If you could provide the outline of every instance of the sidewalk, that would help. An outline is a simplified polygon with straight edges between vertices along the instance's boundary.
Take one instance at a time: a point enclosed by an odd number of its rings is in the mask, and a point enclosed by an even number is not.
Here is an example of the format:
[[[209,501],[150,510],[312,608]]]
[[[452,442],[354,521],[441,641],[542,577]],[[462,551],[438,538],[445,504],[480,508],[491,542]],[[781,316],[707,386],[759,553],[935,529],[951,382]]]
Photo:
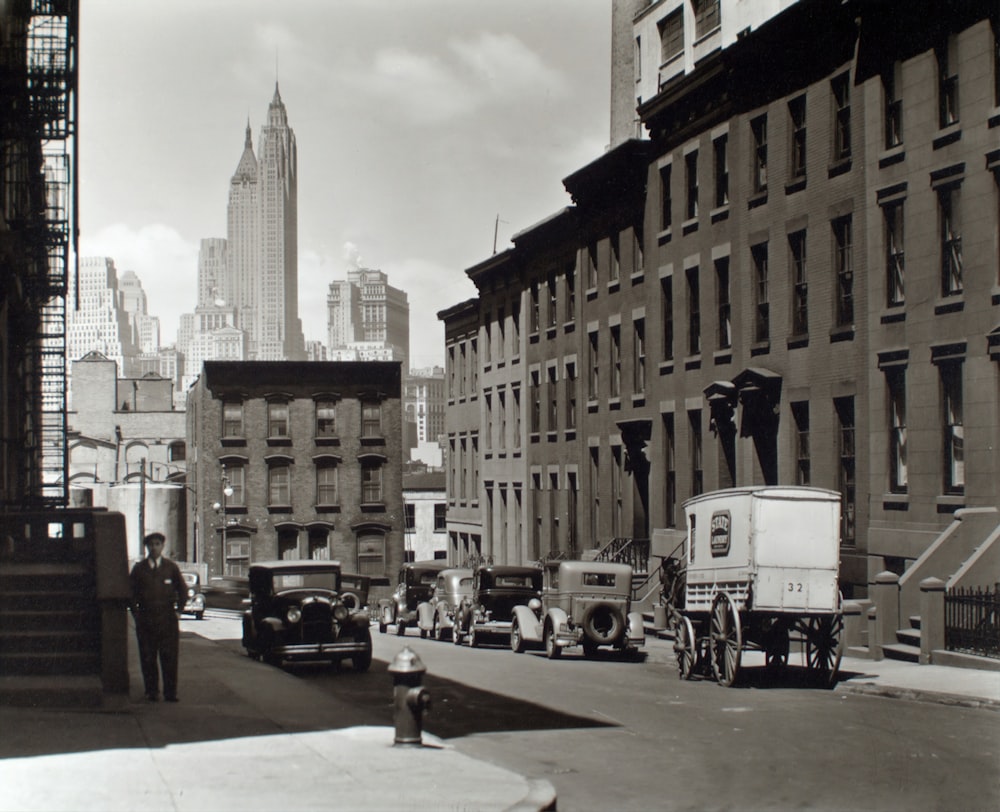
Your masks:
[[[0,707],[0,810],[144,810],[238,810],[246,812],[294,808],[298,810],[361,809],[370,810],[538,810],[555,807],[555,791],[549,782],[536,781],[463,755],[427,732],[422,747],[393,747],[391,684],[386,685],[386,720],[390,726],[371,726],[371,715],[280,670],[239,656],[196,634],[182,632],[180,703],[145,703],[134,637],[130,632],[131,695],[116,708],[81,710]]]

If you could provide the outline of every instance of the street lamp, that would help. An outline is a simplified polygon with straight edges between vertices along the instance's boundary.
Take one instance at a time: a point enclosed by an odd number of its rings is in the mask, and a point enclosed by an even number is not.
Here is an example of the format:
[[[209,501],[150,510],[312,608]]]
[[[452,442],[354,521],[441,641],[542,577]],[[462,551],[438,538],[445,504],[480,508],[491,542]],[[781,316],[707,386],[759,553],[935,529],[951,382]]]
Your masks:
[[[227,546],[227,499],[233,495],[234,491],[230,483],[225,465],[222,468],[222,501],[213,503],[213,509],[217,512],[221,512],[222,518],[222,562],[225,562]]]

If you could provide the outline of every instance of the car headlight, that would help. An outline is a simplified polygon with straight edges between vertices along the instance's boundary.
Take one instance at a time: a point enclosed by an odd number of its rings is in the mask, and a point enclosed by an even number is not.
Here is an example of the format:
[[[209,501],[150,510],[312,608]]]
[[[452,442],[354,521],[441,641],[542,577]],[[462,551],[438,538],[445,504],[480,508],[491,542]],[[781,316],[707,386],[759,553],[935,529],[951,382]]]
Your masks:
[[[342,623],[349,617],[349,609],[344,603],[337,603],[333,609],[333,615],[335,620]]]
[[[542,605],[541,601],[537,598],[531,598],[528,603],[528,608],[537,613],[541,609]]]
[[[189,599],[194,597],[194,590],[191,588],[189,588],[187,593]]]
[[[286,615],[288,622],[293,624],[298,623],[301,619],[301,610],[297,607],[292,606],[288,608]]]

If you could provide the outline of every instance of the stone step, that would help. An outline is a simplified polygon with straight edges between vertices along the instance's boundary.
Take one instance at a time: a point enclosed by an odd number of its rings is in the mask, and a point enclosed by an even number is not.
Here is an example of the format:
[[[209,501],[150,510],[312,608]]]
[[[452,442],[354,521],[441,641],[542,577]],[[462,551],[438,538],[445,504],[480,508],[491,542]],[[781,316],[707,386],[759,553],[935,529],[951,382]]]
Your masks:
[[[917,663],[919,662],[920,652],[920,647],[901,643],[896,643],[883,646],[883,652],[885,657],[892,659]]]
[[[918,615],[911,615],[908,619],[911,629],[917,630],[921,629],[921,617]]]
[[[96,630],[34,629],[17,631],[0,631],[0,651],[4,655],[23,653],[51,653],[55,652],[68,653],[89,652],[100,649],[100,638]]]
[[[22,707],[76,708],[85,707],[93,708],[102,706],[104,700],[101,679],[96,675],[73,676],[69,675],[49,676],[17,676],[5,675],[0,677],[0,705]]]
[[[16,676],[99,675],[101,666],[100,652],[96,650],[75,652],[11,652],[3,651],[0,655],[0,674],[7,676]]]
[[[919,628],[897,629],[896,635],[897,641],[902,644],[914,646],[919,650],[921,638],[921,632]]]

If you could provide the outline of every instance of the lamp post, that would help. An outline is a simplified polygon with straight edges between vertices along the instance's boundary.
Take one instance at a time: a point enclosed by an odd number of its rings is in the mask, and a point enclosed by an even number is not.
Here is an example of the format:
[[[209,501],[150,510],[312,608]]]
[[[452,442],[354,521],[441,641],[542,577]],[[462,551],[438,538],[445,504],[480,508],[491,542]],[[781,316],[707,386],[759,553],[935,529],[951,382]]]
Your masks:
[[[222,520],[222,529],[221,533],[222,549],[222,554],[221,558],[224,568],[225,564],[227,545],[227,501],[229,497],[233,495],[234,491],[230,484],[225,465],[222,468],[222,501],[214,503],[213,507],[217,512],[221,512]]]

